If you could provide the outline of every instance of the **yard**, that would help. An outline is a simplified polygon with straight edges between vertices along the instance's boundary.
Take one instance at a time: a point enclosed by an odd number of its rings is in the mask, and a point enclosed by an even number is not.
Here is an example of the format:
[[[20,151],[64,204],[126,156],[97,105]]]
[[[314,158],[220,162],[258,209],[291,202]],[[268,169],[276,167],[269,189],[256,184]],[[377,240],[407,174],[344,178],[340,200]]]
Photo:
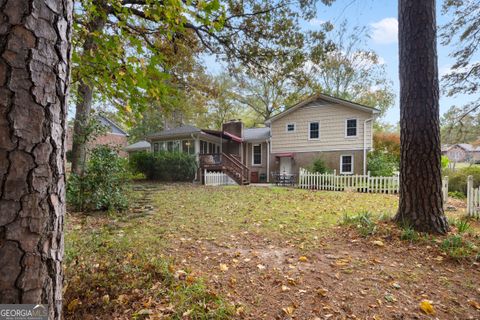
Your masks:
[[[72,213],[67,216],[65,313],[66,319],[231,319],[435,319],[478,319],[480,315],[480,293],[478,264],[474,259],[477,253],[477,222],[460,222],[461,211],[449,213],[451,221],[456,221],[452,235],[439,238],[418,234],[407,228],[399,229],[387,220],[395,213],[398,199],[395,195],[365,194],[349,192],[323,192],[284,188],[244,187],[205,187],[186,184],[141,184],[135,186],[133,195],[137,204],[129,212],[109,215],[94,213],[88,215]]]

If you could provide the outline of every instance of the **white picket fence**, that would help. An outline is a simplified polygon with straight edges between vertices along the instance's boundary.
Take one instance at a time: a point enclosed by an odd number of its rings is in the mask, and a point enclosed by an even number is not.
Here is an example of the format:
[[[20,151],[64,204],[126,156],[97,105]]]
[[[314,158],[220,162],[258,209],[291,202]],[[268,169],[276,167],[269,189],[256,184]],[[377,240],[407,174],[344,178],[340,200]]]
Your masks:
[[[370,176],[370,172],[366,175],[337,175],[335,169],[332,174],[313,173],[306,170],[307,169],[300,168],[299,177],[299,183],[298,187],[304,189],[328,190],[335,191],[340,191],[351,190],[359,192],[370,193],[398,194],[399,190],[399,176],[397,175],[389,177],[378,177]],[[442,189],[445,203],[448,199],[448,177],[445,177],[442,182]]]
[[[468,176],[467,181],[467,212],[468,216],[479,218],[480,216],[480,187],[474,188],[473,180],[473,176]]]
[[[234,180],[224,173],[222,172],[206,171],[205,169],[204,176],[205,186],[213,186],[232,185],[237,185],[237,184]]]

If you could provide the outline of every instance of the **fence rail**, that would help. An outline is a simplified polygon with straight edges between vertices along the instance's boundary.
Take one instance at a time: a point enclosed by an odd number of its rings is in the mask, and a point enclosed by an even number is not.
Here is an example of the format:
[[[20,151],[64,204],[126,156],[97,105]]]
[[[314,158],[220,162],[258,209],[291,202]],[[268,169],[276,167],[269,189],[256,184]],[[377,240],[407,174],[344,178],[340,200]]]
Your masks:
[[[474,188],[474,185],[473,176],[468,176],[467,181],[467,212],[468,216],[479,218],[480,216],[480,187]]]
[[[397,175],[389,177],[378,177],[370,176],[370,172],[366,175],[337,175],[335,171],[330,174],[313,173],[306,170],[307,169],[300,168],[299,181],[299,188],[306,189],[341,191],[350,190],[367,193],[374,193],[395,194],[399,193],[399,176]],[[444,177],[442,183],[442,190],[445,203],[448,199],[448,177]]]
[[[237,185],[237,182],[236,182],[226,174],[222,172],[208,171],[205,170],[204,174],[205,184],[205,185],[210,186],[232,185]]]

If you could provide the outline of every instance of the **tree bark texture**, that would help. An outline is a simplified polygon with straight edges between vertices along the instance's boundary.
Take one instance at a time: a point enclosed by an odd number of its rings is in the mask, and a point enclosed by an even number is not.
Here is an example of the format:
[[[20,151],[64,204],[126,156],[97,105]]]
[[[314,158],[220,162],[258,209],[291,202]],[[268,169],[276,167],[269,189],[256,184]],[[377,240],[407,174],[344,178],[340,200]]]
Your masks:
[[[441,166],[441,153],[439,115],[439,95],[438,70],[436,44],[436,15],[435,0],[399,0],[400,95],[401,156],[400,169],[400,192],[399,209],[395,218],[397,222],[411,224],[416,230],[434,233],[446,233],[449,228],[443,210]]]
[[[73,5],[71,0],[0,0],[0,303],[12,303],[49,304],[50,319],[60,319],[62,307],[62,290],[63,228],[65,208],[65,131],[70,61],[71,26]]]
[[[72,145],[72,172],[78,175],[82,175],[84,170],[87,152],[88,132],[89,117],[91,112],[92,107],[94,86],[86,79],[80,79],[78,86],[78,99],[76,105],[76,110],[74,122]],[[106,19],[104,15],[99,15],[94,17],[87,27],[90,33],[97,32],[102,32],[106,23]],[[83,45],[83,55],[93,54],[96,46],[93,36],[88,35]],[[105,6],[104,1],[103,0],[93,1],[98,8]]]

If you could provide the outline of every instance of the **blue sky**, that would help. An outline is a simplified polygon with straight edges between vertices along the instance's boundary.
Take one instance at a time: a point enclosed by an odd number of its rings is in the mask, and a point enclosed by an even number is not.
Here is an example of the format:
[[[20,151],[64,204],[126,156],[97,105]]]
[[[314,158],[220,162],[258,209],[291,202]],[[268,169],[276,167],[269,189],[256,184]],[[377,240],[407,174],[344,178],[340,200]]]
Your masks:
[[[371,37],[368,41],[368,46],[376,52],[385,62],[387,76],[393,83],[393,88],[396,96],[396,100],[395,104],[387,113],[384,120],[389,123],[394,124],[398,123],[399,119],[399,84],[398,75],[397,4],[397,0],[337,0],[330,6],[319,4],[316,18],[310,21],[305,21],[302,26],[305,29],[311,29],[320,28],[320,23],[324,21],[331,21],[335,26],[346,20],[349,27],[364,26],[368,26],[371,30]],[[448,71],[453,60],[448,56],[452,48],[445,47],[438,43],[438,62],[440,75]],[[457,105],[461,105],[474,98],[462,96],[451,98],[442,95],[440,102],[440,113],[442,114],[450,108],[453,104]],[[449,21],[450,17],[442,15],[441,8],[442,0],[437,0],[437,24],[442,25]],[[213,58],[207,58],[206,63],[209,70],[213,73],[220,71],[221,67]]]

